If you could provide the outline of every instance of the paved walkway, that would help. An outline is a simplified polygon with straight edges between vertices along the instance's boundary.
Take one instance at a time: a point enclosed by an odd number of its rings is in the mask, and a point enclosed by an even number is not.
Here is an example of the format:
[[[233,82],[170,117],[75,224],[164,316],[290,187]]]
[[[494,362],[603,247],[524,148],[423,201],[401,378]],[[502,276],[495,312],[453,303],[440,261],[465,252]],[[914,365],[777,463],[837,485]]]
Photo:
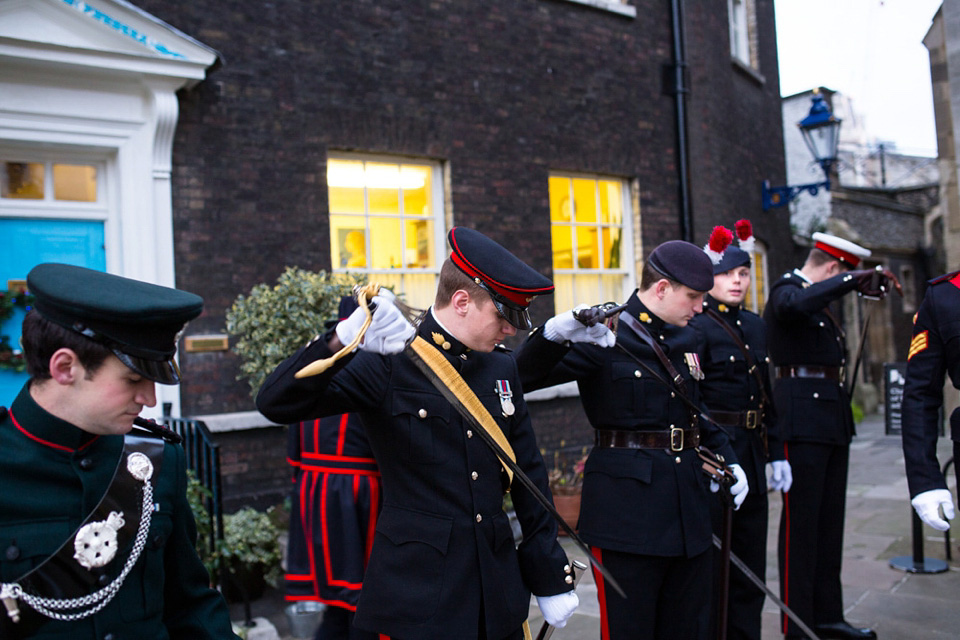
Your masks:
[[[873,626],[881,640],[900,640],[960,638],[960,525],[952,541],[953,555],[946,572],[933,574],[914,573],[890,567],[890,558],[901,557],[911,566],[913,550],[911,513],[899,437],[885,435],[883,415],[870,415],[861,423],[851,448],[851,465],[848,485],[843,574],[845,616],[852,624]],[[595,586],[588,571],[579,585],[580,607],[566,627],[555,631],[552,640],[586,640],[599,638],[599,615]],[[282,611],[284,603],[279,593],[272,592],[253,604],[253,615],[266,616],[274,623],[284,640],[293,640]],[[770,528],[768,550],[768,584],[775,592],[779,592],[776,558],[776,543],[781,505],[779,494],[771,493]],[[924,525],[922,530],[925,558],[946,561],[944,535]],[[763,614],[763,640],[779,640],[779,616],[775,605],[768,599]],[[535,638],[542,621],[539,610],[532,600],[529,622]],[[941,438],[939,445],[941,465],[952,455],[949,438]],[[564,545],[571,557],[582,557],[578,550],[564,537]],[[242,616],[242,607],[234,606],[234,620]],[[950,487],[955,486],[951,469]]]

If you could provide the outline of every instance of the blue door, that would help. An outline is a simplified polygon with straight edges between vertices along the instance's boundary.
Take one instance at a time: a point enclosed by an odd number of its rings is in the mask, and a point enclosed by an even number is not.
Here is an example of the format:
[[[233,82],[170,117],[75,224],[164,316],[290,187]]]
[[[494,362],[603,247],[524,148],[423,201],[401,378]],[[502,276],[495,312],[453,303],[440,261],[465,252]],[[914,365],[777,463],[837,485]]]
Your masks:
[[[104,225],[102,221],[18,219],[14,218],[0,218],[0,237],[11,239],[0,253],[0,291],[6,291],[9,280],[24,280],[32,267],[42,262],[60,262],[105,271],[106,261],[104,242]],[[0,406],[9,406],[28,377],[26,373],[19,373],[0,368]],[[13,315],[0,325],[0,336],[8,336],[9,344],[18,351],[21,327],[25,311],[21,306],[15,304]]]

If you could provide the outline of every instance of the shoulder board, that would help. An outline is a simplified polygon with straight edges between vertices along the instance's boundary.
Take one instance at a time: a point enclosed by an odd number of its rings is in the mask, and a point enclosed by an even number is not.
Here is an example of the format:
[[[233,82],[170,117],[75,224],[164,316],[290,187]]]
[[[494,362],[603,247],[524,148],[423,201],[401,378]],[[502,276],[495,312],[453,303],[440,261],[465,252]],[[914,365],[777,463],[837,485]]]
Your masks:
[[[928,281],[928,285],[934,285],[949,281],[960,275],[960,270],[942,275]]]

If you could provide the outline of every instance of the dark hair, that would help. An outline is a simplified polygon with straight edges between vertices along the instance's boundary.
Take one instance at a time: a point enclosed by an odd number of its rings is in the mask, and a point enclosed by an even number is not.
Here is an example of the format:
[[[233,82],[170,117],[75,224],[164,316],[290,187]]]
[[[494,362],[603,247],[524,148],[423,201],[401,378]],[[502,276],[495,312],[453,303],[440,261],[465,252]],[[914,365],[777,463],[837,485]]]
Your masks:
[[[50,378],[49,365],[52,356],[59,348],[68,348],[75,352],[81,364],[90,376],[100,368],[108,356],[112,354],[109,348],[82,335],[50,321],[35,310],[31,310],[26,315],[23,322],[21,343],[27,364],[27,371],[32,380],[45,380]]]
[[[489,296],[486,291],[463,272],[448,258],[442,264],[434,305],[437,308],[445,308],[450,302],[453,294],[458,290],[465,290],[473,298],[477,298],[477,302]]]
[[[640,291],[645,291],[648,289],[661,279],[666,279],[670,284],[672,288],[676,288],[681,285],[679,282],[669,277],[664,275],[652,267],[648,261],[644,263],[641,273]]]

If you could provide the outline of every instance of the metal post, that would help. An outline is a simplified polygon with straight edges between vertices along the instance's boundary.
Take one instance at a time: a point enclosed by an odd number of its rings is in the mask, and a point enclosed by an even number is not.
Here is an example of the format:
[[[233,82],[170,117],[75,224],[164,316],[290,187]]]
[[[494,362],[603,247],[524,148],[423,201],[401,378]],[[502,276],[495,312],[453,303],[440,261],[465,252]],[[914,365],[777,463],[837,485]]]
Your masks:
[[[911,507],[912,521],[912,528],[913,556],[900,556],[892,558],[889,562],[891,567],[913,573],[925,574],[946,572],[948,568],[947,562],[937,559],[924,557],[923,544],[923,535],[922,522],[916,513]]]

